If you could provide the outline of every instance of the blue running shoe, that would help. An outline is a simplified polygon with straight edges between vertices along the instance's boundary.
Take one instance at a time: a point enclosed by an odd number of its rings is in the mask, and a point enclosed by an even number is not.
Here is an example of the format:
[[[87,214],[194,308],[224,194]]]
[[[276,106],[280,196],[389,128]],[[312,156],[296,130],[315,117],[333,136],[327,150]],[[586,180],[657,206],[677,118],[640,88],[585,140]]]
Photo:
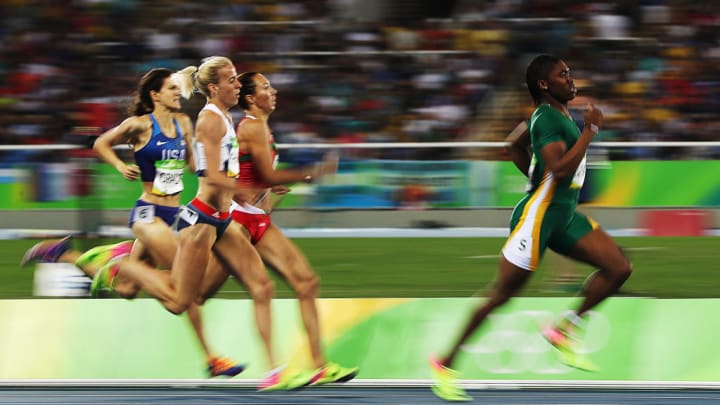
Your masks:
[[[220,358],[213,358],[208,364],[207,371],[210,377],[215,377],[222,376],[233,377],[239,374],[245,370],[246,366],[244,365],[238,364],[231,360],[227,358],[222,357]]]
[[[48,262],[52,263],[57,261],[61,255],[70,249],[71,234],[59,240],[50,240],[39,242],[26,251],[20,263],[21,267],[25,267],[31,263],[44,262]]]

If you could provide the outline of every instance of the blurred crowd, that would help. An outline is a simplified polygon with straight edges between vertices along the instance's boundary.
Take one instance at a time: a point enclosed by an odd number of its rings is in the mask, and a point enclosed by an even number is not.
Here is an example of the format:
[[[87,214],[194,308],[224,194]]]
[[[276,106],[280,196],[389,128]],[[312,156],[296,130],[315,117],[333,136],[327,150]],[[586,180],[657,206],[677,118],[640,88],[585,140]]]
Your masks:
[[[199,64],[204,56],[225,55],[236,61],[238,71],[263,71],[279,91],[278,108],[270,121],[279,142],[374,142],[501,141],[518,121],[527,118],[532,108],[524,86],[524,67],[531,57],[542,52],[555,53],[568,61],[580,91],[575,111],[580,118],[583,104],[593,100],[605,110],[608,123],[598,137],[604,141],[717,141],[720,128],[720,2],[706,1],[651,0],[604,2],[545,0],[447,1],[440,10],[429,1],[409,0],[184,0],[0,0],[0,142],[5,145],[50,144],[91,144],[96,136],[125,119],[129,98],[142,74],[153,67],[181,68]],[[628,148],[611,150],[612,158],[719,158],[719,148]],[[497,150],[417,149],[407,150],[353,152],[361,155],[400,158],[498,158]],[[36,151],[0,151],[0,161],[7,163],[38,157]],[[185,111],[193,117],[204,101],[199,95],[186,103]],[[44,153],[42,159],[53,159],[53,153]]]

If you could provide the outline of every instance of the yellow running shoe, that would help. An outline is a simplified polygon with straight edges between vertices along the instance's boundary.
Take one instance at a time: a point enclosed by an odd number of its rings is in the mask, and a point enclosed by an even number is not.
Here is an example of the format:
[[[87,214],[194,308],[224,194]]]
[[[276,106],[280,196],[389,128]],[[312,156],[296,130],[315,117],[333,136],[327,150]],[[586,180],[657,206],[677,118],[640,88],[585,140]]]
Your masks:
[[[343,367],[336,363],[328,362],[326,365],[315,371],[311,384],[313,385],[317,385],[329,383],[340,383],[349,381],[357,376],[359,369],[358,367],[347,368]]]
[[[114,290],[115,286],[117,283],[119,269],[117,263],[118,265],[119,260],[111,260],[96,273],[91,283],[90,292],[91,297],[96,298],[101,298],[118,297]]]
[[[283,367],[270,371],[262,381],[258,389],[260,391],[294,390],[300,389],[310,384],[315,375],[315,372],[305,371],[300,371],[292,372],[288,371]]]
[[[564,327],[560,325],[551,325],[546,327],[542,330],[542,334],[545,339],[559,351],[559,357],[562,363],[574,368],[585,371],[593,372],[598,371],[598,367],[584,355],[577,350],[579,346],[579,339],[575,332],[570,330],[571,326]]]
[[[462,402],[471,401],[472,397],[468,395],[458,382],[458,372],[442,365],[438,359],[431,357],[429,361],[434,383],[432,387],[432,392],[438,397],[446,401],[453,402]]]

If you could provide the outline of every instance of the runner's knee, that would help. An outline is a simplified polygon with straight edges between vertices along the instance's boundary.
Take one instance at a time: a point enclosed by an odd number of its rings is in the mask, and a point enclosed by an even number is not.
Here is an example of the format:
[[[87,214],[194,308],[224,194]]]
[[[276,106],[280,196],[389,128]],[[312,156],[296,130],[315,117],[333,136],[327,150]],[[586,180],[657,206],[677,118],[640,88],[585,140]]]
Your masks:
[[[125,282],[124,283],[122,279],[115,288],[115,292],[120,296],[125,299],[134,299],[140,291],[140,287],[136,284],[131,282]]]
[[[199,305],[197,306],[202,306],[207,300],[210,297],[205,296],[204,294],[200,294],[195,300],[195,304]]]
[[[619,279],[623,280],[628,278],[632,271],[632,264],[629,259],[624,250],[619,246],[618,249],[620,256],[618,260],[616,260],[617,264],[615,264],[611,270],[614,275]]]
[[[165,308],[171,313],[175,315],[180,315],[184,313],[188,308],[189,307],[189,303],[185,304],[172,301],[174,302],[168,302],[165,304]]]
[[[319,279],[316,274],[312,273],[307,276],[302,278],[296,285],[295,289],[298,299],[316,298],[318,290],[319,283]]]
[[[623,264],[620,268],[618,272],[618,278],[620,282],[623,282],[629,278],[632,272],[633,267],[631,262],[627,256],[622,248],[620,248],[621,253],[623,257]]]
[[[202,306],[206,301],[214,296],[219,290],[222,286],[222,284],[220,284],[209,289],[201,291],[198,296],[195,300],[195,303],[200,306]]]
[[[274,294],[274,283],[269,277],[264,277],[255,285],[249,288],[250,295],[255,302],[269,302]]]
[[[178,297],[180,298],[171,299],[163,301],[164,305],[167,310],[175,315],[180,315],[184,313],[190,306],[194,301],[191,297]]]

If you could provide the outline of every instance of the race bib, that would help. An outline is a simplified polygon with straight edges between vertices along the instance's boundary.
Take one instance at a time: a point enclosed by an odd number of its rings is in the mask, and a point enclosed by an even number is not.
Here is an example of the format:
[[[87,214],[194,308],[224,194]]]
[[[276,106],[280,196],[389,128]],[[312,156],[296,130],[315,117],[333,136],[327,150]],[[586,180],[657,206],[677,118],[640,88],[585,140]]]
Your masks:
[[[530,165],[528,171],[528,181],[526,185],[525,190],[526,193],[532,190],[532,183],[533,173],[536,166],[537,161],[534,153],[532,156]]]
[[[572,179],[571,183],[570,188],[577,189],[582,188],[585,179],[586,171],[586,158],[585,156],[578,166]]]
[[[196,173],[203,175],[206,169],[207,171],[207,162],[204,148],[204,144],[200,142],[195,142],[194,144],[195,156],[194,156],[196,168]]]
[[[178,217],[189,224],[189,225],[193,225],[197,223],[199,217],[198,213],[192,210],[185,206],[180,206],[178,213]]]
[[[180,193],[183,189],[183,185],[182,178],[185,162],[181,160],[176,160],[163,160],[155,162],[156,173],[153,185],[152,193],[159,196],[174,195]]]
[[[147,205],[145,206],[138,206],[134,208],[132,222],[148,223],[152,223],[154,219],[155,215],[154,213],[155,209],[155,205]]]
[[[229,154],[227,158],[227,175],[234,178],[238,176],[240,168],[239,159],[239,145],[236,137],[231,137],[230,145]]]

